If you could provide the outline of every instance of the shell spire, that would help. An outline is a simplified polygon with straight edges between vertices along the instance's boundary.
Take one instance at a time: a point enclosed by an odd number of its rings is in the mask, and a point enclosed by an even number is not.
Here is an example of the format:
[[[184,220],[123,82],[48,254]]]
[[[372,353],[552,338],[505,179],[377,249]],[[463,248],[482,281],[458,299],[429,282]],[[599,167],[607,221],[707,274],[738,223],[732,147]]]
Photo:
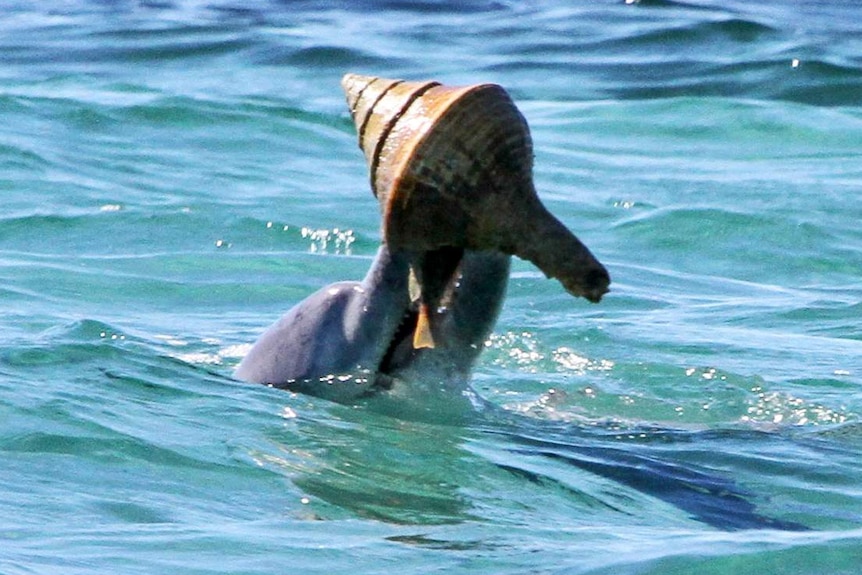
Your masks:
[[[606,270],[587,248],[543,206],[534,189],[532,173],[533,150],[528,124],[506,91],[495,83],[456,87],[432,81],[414,82],[348,74],[341,81],[370,171],[371,187],[382,208],[384,240],[392,247],[421,253],[449,247],[477,250],[496,250],[530,260],[548,276],[557,278],[569,293],[598,303],[611,281]]]

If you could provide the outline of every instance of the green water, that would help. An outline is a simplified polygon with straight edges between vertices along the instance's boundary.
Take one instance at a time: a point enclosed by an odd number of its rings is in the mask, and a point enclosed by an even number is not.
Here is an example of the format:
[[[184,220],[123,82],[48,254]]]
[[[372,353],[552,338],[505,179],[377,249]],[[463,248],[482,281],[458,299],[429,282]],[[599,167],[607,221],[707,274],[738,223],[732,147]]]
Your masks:
[[[862,279],[862,61],[862,11],[852,3],[627,2],[429,2],[266,2],[256,6],[227,2],[9,3],[0,22],[0,484],[0,573],[432,573],[857,573],[862,546]],[[491,406],[454,425],[428,422],[373,399],[345,406],[234,381],[230,373],[258,334],[291,306],[328,282],[362,278],[379,244],[379,214],[338,82],[346,71],[458,83],[490,81],[506,86],[531,125],[537,189],[546,204],[609,267],[613,290],[599,306],[573,299],[526,261],[515,261],[505,307],[472,378],[475,389]]]

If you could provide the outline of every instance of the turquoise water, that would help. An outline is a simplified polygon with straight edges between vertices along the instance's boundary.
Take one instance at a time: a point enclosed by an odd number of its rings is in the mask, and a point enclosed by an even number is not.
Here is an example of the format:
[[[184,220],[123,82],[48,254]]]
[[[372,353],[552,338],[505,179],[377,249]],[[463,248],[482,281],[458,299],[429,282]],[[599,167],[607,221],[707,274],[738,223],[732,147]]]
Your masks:
[[[0,493],[0,569],[2,573],[493,573],[858,573],[862,542],[862,9],[853,2],[595,2],[390,1],[372,2],[64,2],[5,2],[0,25]],[[599,306],[573,299],[528,263],[515,261],[505,308],[472,379],[478,393],[495,407],[452,425],[382,409],[374,399],[344,406],[231,380],[233,368],[259,333],[292,305],[328,282],[362,277],[379,243],[379,215],[338,82],[346,71],[459,83],[489,80],[506,86],[530,123],[536,150],[536,182],[541,198],[610,268],[613,290]]]

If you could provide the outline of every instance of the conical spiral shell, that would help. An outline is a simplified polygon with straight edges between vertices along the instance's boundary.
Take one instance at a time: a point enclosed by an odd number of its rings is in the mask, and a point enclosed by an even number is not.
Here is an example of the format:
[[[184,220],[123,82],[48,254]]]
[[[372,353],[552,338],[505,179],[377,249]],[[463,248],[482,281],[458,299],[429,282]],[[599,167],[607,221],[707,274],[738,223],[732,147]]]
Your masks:
[[[610,280],[606,270],[580,241],[543,207],[534,190],[532,179],[532,143],[527,123],[504,89],[492,83],[453,88],[434,82],[410,82],[348,74],[341,80],[359,136],[359,144],[369,164],[372,188],[382,207],[384,240],[394,248],[425,252],[446,246],[478,250],[493,249],[531,260],[547,275],[559,279],[569,292],[597,302],[606,291]]]

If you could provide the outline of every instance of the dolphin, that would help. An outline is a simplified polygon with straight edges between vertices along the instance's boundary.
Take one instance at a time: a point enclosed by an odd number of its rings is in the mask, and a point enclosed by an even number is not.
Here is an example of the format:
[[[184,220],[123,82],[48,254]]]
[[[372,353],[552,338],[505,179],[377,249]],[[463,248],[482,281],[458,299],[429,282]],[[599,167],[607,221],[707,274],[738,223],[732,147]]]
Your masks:
[[[296,305],[262,334],[235,370],[235,377],[241,380],[269,385],[340,402],[348,402],[381,390],[393,390],[405,382],[435,386],[440,395],[463,394],[470,389],[467,382],[471,368],[482,350],[502,307],[509,276],[510,256],[494,251],[478,251],[444,248],[435,255],[443,268],[453,270],[442,281],[444,288],[443,304],[434,310],[435,347],[417,349],[413,344],[418,315],[419,295],[411,270],[428,254],[392,249],[385,242],[379,249],[365,278],[359,282],[339,282],[320,289]]]
[[[774,519],[758,514],[749,494],[735,485],[733,481],[696,466],[666,461],[646,445],[621,446],[617,435],[575,426],[564,430],[553,428],[551,423],[518,418],[483,401],[469,387],[469,374],[500,314],[508,282],[511,257],[497,251],[444,250],[434,255],[441,269],[453,270],[442,280],[444,306],[434,310],[435,347],[418,348],[413,344],[419,316],[420,296],[413,271],[427,254],[392,249],[382,243],[364,280],[333,283],[302,300],[262,334],[235,370],[236,378],[349,404],[364,396],[374,397],[375,406],[391,413],[435,422],[462,421],[478,410],[489,414],[476,429],[488,435],[508,438],[506,460],[494,461],[499,467],[536,484],[557,484],[555,479],[538,474],[528,460],[537,456],[562,462],[615,481],[672,504],[702,522],[724,530],[755,529],[808,530],[804,525]],[[693,441],[683,433],[654,429],[649,434],[663,441]],[[545,430],[531,428],[541,424],[548,426]]]

